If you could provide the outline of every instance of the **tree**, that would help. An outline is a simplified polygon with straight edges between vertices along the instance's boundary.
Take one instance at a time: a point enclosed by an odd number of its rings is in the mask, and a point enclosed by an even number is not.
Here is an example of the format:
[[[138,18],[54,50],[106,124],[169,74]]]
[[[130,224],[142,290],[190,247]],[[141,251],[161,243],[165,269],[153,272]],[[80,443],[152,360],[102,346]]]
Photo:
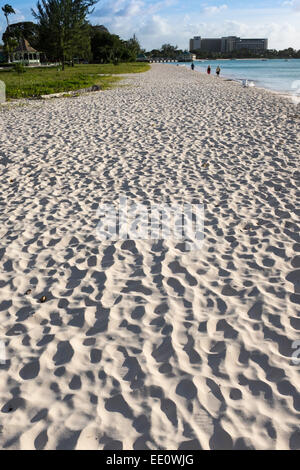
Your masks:
[[[151,50],[149,54],[151,56],[149,57],[156,58],[160,57],[161,51],[158,49],[155,49]]]
[[[15,14],[15,12],[11,5],[7,4],[2,7],[2,10],[6,19],[8,28],[9,28],[9,20],[8,18],[10,14]]]
[[[139,42],[135,34],[134,33],[133,37],[126,41],[126,47],[132,59],[132,60],[136,60],[137,55],[141,52],[141,47]]]
[[[103,25],[90,25],[91,33],[92,36],[95,32],[99,31],[100,32],[104,32],[109,33],[108,29]]]
[[[119,36],[111,34],[108,32],[96,30],[93,33],[91,40],[91,48],[93,57],[93,61],[97,63],[107,63],[111,62],[116,59],[118,59],[121,54],[121,46],[122,44]]]
[[[13,37],[9,37],[5,42],[4,47],[4,49],[7,55],[9,64],[11,61],[11,54],[15,49],[18,45],[18,41]]]
[[[138,41],[135,36],[127,41],[121,40],[118,35],[111,34],[106,30],[100,30],[99,28],[91,27],[91,49],[94,63],[108,63],[112,62],[116,64],[120,61],[125,62],[135,61],[140,48]]]
[[[27,40],[33,48],[37,49],[39,46],[39,34],[38,27],[35,23],[27,21],[29,22],[22,22],[11,24],[2,35],[2,39],[5,44],[8,38],[13,38],[20,39],[22,38]]]
[[[6,19],[7,23],[7,27],[9,31],[10,24],[9,26],[9,15],[14,14],[15,14],[15,12],[11,5],[7,4],[5,4],[2,8],[2,10]],[[8,42],[4,42],[5,46],[5,49],[8,55],[8,62],[10,62],[10,60],[11,44]]]
[[[162,57],[167,58],[176,58],[176,57],[178,54],[178,46],[176,45],[175,47],[169,44],[163,44],[161,48],[161,51]]]
[[[86,19],[87,14],[92,13],[91,7],[96,4],[98,0],[43,0],[39,0],[36,7],[37,11],[32,10],[32,14],[38,22],[41,48],[51,58],[61,60],[63,71],[65,67],[65,61],[68,59],[73,61],[74,54],[88,55],[90,47],[89,24]]]

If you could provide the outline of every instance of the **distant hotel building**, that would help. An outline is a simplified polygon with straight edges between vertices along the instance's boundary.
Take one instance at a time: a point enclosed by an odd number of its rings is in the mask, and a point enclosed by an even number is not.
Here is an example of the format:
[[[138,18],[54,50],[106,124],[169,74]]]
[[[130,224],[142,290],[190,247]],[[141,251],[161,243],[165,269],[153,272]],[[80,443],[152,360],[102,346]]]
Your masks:
[[[268,50],[268,39],[242,39],[238,37],[234,36],[225,37],[219,38],[201,38],[199,35],[190,40],[190,51],[212,52],[221,53],[232,53],[230,52],[246,49],[253,52],[260,52]]]

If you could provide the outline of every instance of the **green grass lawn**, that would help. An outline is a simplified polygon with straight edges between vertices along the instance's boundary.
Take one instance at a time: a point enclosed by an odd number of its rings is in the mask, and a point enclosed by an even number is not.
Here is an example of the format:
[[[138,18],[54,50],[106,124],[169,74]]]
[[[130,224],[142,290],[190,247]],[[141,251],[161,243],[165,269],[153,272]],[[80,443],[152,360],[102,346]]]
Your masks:
[[[14,70],[0,70],[0,79],[6,84],[6,95],[7,99],[18,98],[25,98],[48,94],[71,91],[89,87],[93,85],[99,85],[103,89],[108,89],[122,78],[112,76],[110,74],[140,73],[149,70],[150,66],[146,63],[121,63],[117,65],[109,64],[97,65],[99,64],[79,65],[72,67],[67,66],[63,72],[56,67],[46,68],[41,67],[37,68],[26,67],[26,72],[19,75]],[[110,76],[99,76],[99,74],[109,74]]]

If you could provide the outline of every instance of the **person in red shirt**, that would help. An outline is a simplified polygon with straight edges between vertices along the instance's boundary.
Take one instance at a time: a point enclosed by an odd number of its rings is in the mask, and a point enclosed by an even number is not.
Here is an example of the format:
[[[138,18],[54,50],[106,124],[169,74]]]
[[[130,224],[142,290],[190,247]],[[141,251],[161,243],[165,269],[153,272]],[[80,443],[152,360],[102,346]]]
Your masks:
[[[209,76],[211,72],[211,68],[210,65],[208,65],[207,72],[207,73]]]

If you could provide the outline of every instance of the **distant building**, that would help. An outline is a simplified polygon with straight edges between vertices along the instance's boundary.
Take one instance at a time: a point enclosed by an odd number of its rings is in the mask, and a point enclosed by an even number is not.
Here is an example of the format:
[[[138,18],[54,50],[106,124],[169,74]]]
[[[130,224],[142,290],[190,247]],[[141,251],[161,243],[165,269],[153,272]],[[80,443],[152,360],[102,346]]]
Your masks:
[[[140,55],[139,53],[136,59],[137,62],[149,62],[149,58],[144,54],[141,53]]]
[[[199,36],[197,36],[190,40],[190,51],[213,52],[221,52],[221,48],[222,40],[221,38],[202,38]]]
[[[221,47],[220,52],[226,53],[230,53],[236,50],[237,50],[236,45],[236,41],[238,38],[234,36],[230,36],[228,37],[222,37],[221,42]]]
[[[199,50],[201,49],[201,37],[199,36],[197,36],[192,39],[190,39],[190,51]]]
[[[202,39],[201,42],[201,51],[210,52],[220,52],[221,48],[221,39],[215,38],[208,38],[206,39]]]
[[[238,43],[237,44],[237,49],[247,49],[253,51],[264,51],[268,50],[268,39],[264,38],[265,39],[240,39]]]
[[[196,36],[190,40],[190,51],[208,52],[209,53],[213,52],[220,53],[232,53],[230,52],[246,49],[253,52],[260,52],[268,50],[268,39],[242,39],[238,37],[234,36],[225,37],[219,38],[201,38],[200,36]]]
[[[21,63],[25,65],[40,65],[40,53],[32,47],[30,46],[29,42],[25,39],[20,39],[19,44],[12,53],[9,54],[9,58],[12,63]]]
[[[191,61],[196,60],[196,55],[187,51],[186,51],[177,57],[177,61],[180,62],[193,62]]]
[[[243,39],[233,36],[228,37],[223,37],[221,40],[221,52],[229,53],[235,51],[245,49],[254,52],[260,52],[268,50],[268,39]]]

